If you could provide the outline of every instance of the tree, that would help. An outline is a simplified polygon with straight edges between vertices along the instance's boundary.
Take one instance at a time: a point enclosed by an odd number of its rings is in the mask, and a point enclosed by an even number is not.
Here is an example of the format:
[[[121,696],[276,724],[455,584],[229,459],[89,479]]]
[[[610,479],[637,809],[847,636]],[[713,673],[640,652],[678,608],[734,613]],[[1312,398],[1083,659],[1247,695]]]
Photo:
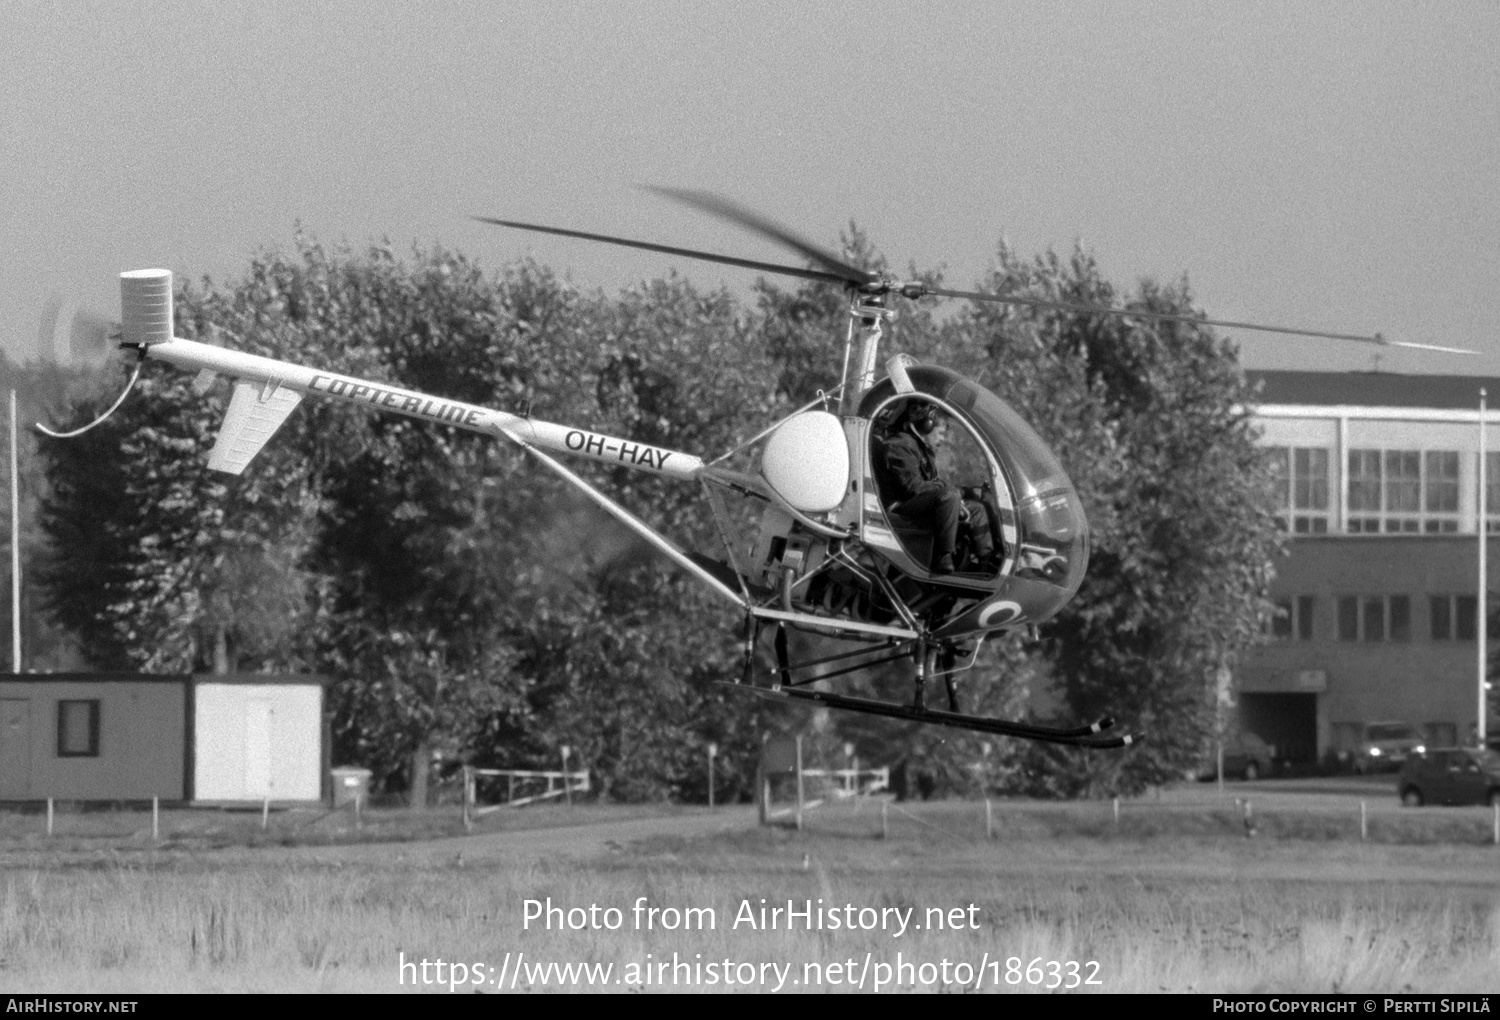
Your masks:
[[[230,672],[240,663],[257,668],[304,669],[308,660],[288,637],[294,633],[303,580],[295,569],[308,538],[309,497],[305,470],[286,452],[269,453],[280,468],[236,478],[207,471],[202,454],[226,403],[223,391],[200,397],[184,376],[162,364],[145,364],[136,396],[100,425],[79,437],[41,441],[50,488],[40,510],[40,523],[55,551],[41,575],[53,616],[79,636],[86,655],[98,668]],[[188,336],[202,335],[212,302],[187,290],[179,299],[179,331]],[[113,393],[82,401],[72,417],[87,421],[96,416]]]
[[[37,451],[37,436],[31,424],[50,419],[54,409],[96,388],[100,375],[80,366],[71,367],[48,362],[32,362],[18,366],[0,354],[0,400],[5,400],[12,389],[16,394],[17,459],[22,603],[20,616],[22,669],[41,671],[74,670],[83,666],[82,655],[69,632],[52,621],[44,606],[44,589],[36,578],[46,570],[55,552],[38,523],[38,508],[47,493],[47,479]],[[0,609],[7,666],[12,645],[12,585],[7,581],[0,592]],[[10,481],[7,467],[3,507],[0,511],[0,525],[4,535],[6,575],[10,568]],[[7,426],[1,448],[8,450],[10,438]]]
[[[738,670],[732,633],[740,621],[716,597],[669,567],[654,550],[571,494],[554,498],[553,531],[538,543],[537,555],[546,558],[526,601],[534,610],[521,625],[524,669],[534,680],[527,754],[541,754],[541,746],[571,745],[610,795],[633,799],[680,796],[705,781],[703,746],[719,743],[729,766],[723,781],[749,789],[759,705],[726,701],[711,684]],[[598,430],[709,457],[729,450],[762,427],[777,406],[774,368],[758,351],[730,296],[722,290],[702,294],[679,277],[648,283],[597,305],[579,353],[563,357],[576,368],[575,391],[592,397],[569,409]],[[627,470],[584,465],[579,470],[638,516],[688,550],[714,549],[719,536],[697,489]]]
[[[954,325],[949,344],[966,351],[981,380],[1011,401],[1052,442],[1085,502],[1094,538],[1089,573],[1075,601],[1041,630],[1041,646],[1069,711],[1076,719],[1115,714],[1151,735],[1145,746],[1119,754],[1064,755],[1038,749],[1036,773],[1044,786],[1066,793],[1130,792],[1180,776],[1191,765],[1212,709],[1215,673],[1258,640],[1280,536],[1269,503],[1269,463],[1253,441],[1246,388],[1233,345],[1203,326],[985,305],[971,309]],[[1169,289],[1145,282],[1136,296],[1120,303],[1090,255],[1077,249],[1067,263],[1051,254],[1026,264],[1004,248],[988,286],[994,293],[1195,315],[1186,283]]]
[[[517,609],[507,575],[517,559],[518,539],[538,512],[516,493],[497,527],[485,484],[493,441],[481,436],[330,403],[309,402],[301,433],[288,438],[307,468],[317,505],[305,565],[318,578],[308,639],[322,668],[334,674],[335,742],[341,754],[375,768],[390,785],[406,786],[415,805],[424,802],[433,750],[463,747],[491,713],[518,709],[522,686],[512,674],[508,635]],[[260,264],[235,299],[261,324],[261,335],[284,336],[282,356],[304,361],[309,347],[338,370],[471,402],[504,406],[532,384],[529,321],[519,317],[498,286],[467,260],[449,251],[416,252],[409,266],[381,246],[358,255],[302,240],[297,255]],[[523,270],[530,293],[550,286],[552,303],[565,306],[569,298],[556,283],[541,286]]]

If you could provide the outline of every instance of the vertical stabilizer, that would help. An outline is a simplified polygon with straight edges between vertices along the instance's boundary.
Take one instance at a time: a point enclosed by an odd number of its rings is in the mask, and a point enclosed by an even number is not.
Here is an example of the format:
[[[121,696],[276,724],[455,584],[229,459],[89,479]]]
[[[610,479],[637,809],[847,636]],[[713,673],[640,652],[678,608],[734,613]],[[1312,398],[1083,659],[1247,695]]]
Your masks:
[[[258,383],[236,379],[229,408],[210,456],[208,467],[212,469],[236,475],[240,474],[301,401],[301,394],[274,382]]]

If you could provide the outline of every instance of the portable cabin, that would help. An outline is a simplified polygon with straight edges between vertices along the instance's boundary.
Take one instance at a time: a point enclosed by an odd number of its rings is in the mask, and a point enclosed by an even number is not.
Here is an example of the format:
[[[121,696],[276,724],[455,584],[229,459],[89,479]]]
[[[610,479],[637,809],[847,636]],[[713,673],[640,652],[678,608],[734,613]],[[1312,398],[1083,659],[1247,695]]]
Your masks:
[[[91,801],[149,800],[214,805],[315,802],[323,799],[327,771],[324,708],[325,677],[302,675],[0,674],[0,801],[68,800]]]

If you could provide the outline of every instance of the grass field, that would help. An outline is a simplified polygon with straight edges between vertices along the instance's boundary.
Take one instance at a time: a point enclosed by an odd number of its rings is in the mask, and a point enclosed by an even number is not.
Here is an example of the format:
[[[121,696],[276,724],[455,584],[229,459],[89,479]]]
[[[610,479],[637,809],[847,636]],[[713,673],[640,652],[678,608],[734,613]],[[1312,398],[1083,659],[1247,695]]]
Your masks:
[[[375,812],[356,831],[349,817],[283,813],[262,831],[260,813],[175,812],[164,815],[162,842],[151,844],[149,811],[60,815],[50,839],[36,814],[0,816],[0,990],[32,992],[545,990],[1040,991],[1055,987],[1116,992],[1492,992],[1500,989],[1500,848],[1492,844],[1492,816],[1482,808],[1401,810],[1390,795],[1287,794],[1265,785],[1251,796],[1254,835],[1246,834],[1244,805],[1201,786],[1114,805],[996,802],[987,836],[982,802],[900,805],[821,808],[808,814],[805,830],[756,826],[752,809],[557,807],[490,816],[465,838],[453,812]],[[1360,840],[1359,800],[1366,800],[1365,835]]]

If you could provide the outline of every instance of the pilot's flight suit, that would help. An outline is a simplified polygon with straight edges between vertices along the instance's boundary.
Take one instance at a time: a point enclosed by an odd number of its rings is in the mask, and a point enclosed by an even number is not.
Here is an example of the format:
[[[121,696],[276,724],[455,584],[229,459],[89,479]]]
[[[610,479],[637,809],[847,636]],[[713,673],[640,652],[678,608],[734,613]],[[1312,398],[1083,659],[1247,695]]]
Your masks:
[[[948,558],[948,569],[952,569],[962,505],[961,495],[955,487],[939,479],[932,449],[921,437],[901,428],[888,434],[879,446],[875,467],[882,494],[888,501],[886,510],[926,526],[934,538],[933,567],[937,568],[944,556]]]

